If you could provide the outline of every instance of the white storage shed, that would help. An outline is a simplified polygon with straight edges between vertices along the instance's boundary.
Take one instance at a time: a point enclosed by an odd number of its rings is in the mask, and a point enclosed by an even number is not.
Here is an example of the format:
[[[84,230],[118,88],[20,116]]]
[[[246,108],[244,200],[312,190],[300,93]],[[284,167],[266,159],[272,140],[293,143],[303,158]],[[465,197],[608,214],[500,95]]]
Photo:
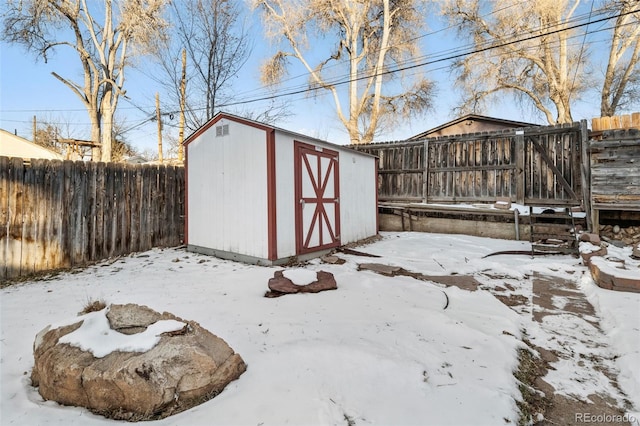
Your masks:
[[[268,265],[285,263],[294,258],[302,259],[319,256],[336,247],[377,235],[377,158],[371,155],[261,123],[225,113],[219,113],[185,140],[186,162],[186,242],[188,250],[217,256],[223,258]]]

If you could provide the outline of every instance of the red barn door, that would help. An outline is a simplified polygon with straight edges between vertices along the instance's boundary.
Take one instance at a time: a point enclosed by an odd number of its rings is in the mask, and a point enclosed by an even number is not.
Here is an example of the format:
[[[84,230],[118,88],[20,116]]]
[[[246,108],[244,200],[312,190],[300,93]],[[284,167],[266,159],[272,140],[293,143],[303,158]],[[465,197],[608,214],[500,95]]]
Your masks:
[[[296,218],[296,249],[298,254],[302,254],[340,246],[339,173],[338,160],[339,152],[302,143],[295,141],[294,168],[295,172]]]

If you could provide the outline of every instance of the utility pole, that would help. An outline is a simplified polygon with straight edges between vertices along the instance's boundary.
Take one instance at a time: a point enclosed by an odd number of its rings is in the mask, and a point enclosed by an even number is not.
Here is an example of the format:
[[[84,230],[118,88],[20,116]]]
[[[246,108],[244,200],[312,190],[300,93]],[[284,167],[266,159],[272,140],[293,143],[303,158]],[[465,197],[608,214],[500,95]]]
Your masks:
[[[178,148],[178,160],[181,164],[183,161],[184,149],[183,145],[184,137],[185,115],[185,108],[186,86],[186,49],[182,49],[182,72],[180,90],[180,112],[179,125]]]
[[[33,118],[33,137],[32,142],[34,143],[38,143],[36,142],[37,130],[37,126],[36,115],[34,115]]]
[[[162,140],[162,127],[160,107],[159,94],[160,93],[156,92],[156,114],[158,133],[158,159],[161,164],[163,163]]]

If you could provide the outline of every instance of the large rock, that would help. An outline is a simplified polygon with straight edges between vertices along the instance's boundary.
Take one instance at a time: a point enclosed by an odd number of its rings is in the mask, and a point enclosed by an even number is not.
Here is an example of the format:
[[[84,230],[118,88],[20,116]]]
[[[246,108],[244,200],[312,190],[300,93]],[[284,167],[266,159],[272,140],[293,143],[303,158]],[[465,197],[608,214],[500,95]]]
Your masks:
[[[582,234],[581,239],[579,245],[579,252],[582,259],[583,265],[590,266],[591,258],[596,257],[601,257],[607,255],[608,251],[606,247],[601,246],[599,238],[596,234],[595,239],[588,239],[591,237],[582,238],[586,235],[589,236],[589,235],[593,236],[595,234]]]
[[[599,287],[611,290],[640,293],[640,268],[636,271],[626,268],[624,262],[618,263],[618,266],[612,266],[610,261],[601,257],[594,257],[589,264],[592,277],[595,282]]]
[[[295,284],[292,280],[284,276],[283,271],[275,271],[273,278],[269,279],[268,286],[270,291],[266,292],[265,296],[270,298],[277,297],[287,294],[302,293],[317,293],[323,291],[337,289],[337,284],[334,277],[331,273],[324,271],[317,271],[316,276],[316,280],[308,284],[302,285]]]
[[[161,314],[142,305],[112,305],[104,310],[79,317],[77,322],[52,329],[48,327],[39,333],[34,344],[35,364],[32,373],[32,384],[38,388],[42,397],[66,405],[82,406],[110,418],[132,420],[159,419],[195,406],[212,398],[221,392],[228,383],[238,378],[246,369],[246,363],[224,341],[192,321],[185,321],[169,313]],[[71,333],[80,329],[84,322],[106,321],[102,316],[106,316],[110,330],[103,333],[127,343],[104,355],[105,340],[111,337],[93,336],[100,344],[98,348],[81,348],[82,344],[59,342],[72,339]],[[142,339],[154,339],[148,350],[140,351]],[[163,324],[169,324],[170,328],[156,337],[153,331]],[[87,326],[83,333],[90,333],[93,329]]]

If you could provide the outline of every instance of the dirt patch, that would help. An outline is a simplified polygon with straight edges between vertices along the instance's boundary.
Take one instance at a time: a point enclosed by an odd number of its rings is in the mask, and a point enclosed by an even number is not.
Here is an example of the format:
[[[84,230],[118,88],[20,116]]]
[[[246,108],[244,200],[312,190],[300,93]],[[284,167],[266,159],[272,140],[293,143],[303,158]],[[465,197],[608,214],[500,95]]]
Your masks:
[[[542,418],[530,417],[535,425],[579,425],[587,423],[595,425],[629,425],[624,416],[624,408],[631,408],[618,385],[616,375],[610,368],[611,363],[601,350],[607,339],[599,339],[598,335],[603,334],[594,308],[574,281],[536,274],[532,278],[533,293],[532,319],[544,332],[546,318],[557,315],[567,319],[571,318],[572,327],[584,327],[586,334],[578,333],[569,329],[566,334],[560,329],[552,331],[553,335],[548,342],[543,340],[537,345],[525,339],[525,343],[539,356],[532,360],[526,359],[520,363],[534,362],[536,366],[538,375],[531,381],[526,383],[546,396],[543,404],[534,400],[530,405],[534,407],[543,406]],[[554,364],[560,360],[575,363],[586,371],[602,372],[618,395],[609,395],[597,389],[585,396],[571,396],[558,393],[554,387],[544,379],[549,370],[555,370]],[[585,352],[580,353],[580,347],[584,347]],[[548,343],[553,346],[545,348]]]
[[[610,425],[630,425],[624,416],[625,412],[616,406],[616,401],[606,395],[593,394],[588,396],[588,402],[556,393],[555,388],[545,381],[544,377],[550,369],[555,369],[551,364],[560,358],[553,352],[537,346],[524,339],[529,349],[519,349],[519,368],[513,375],[519,380],[519,388],[523,399],[517,403],[521,413],[518,423],[520,426],[529,425],[582,425],[586,423],[599,426]]]
[[[511,307],[518,306],[525,306],[529,304],[529,299],[522,295],[515,294],[507,295],[497,294],[493,294],[497,299],[507,306]]]
[[[536,385],[539,379],[547,373],[549,364],[531,350],[522,349],[518,352],[519,365],[517,370],[514,374],[519,383],[518,387],[522,396],[522,401],[518,401],[517,404],[520,411],[520,417],[518,423],[519,426],[529,425],[544,418],[544,413],[548,410],[552,403],[552,399],[549,395],[553,395],[541,391]]]
[[[394,277],[397,276],[409,276],[419,280],[433,282],[444,285],[448,287],[453,286],[469,291],[476,291],[481,284],[472,276],[460,275],[435,276],[412,272],[400,267],[376,263],[365,263],[358,265],[358,270],[367,270],[386,276]]]
[[[574,315],[590,323],[599,329],[599,326],[594,308],[586,299],[584,295],[577,287],[576,283],[572,281],[536,275],[533,281],[533,303],[536,307],[533,314],[533,320],[541,322],[545,315],[562,313]]]

